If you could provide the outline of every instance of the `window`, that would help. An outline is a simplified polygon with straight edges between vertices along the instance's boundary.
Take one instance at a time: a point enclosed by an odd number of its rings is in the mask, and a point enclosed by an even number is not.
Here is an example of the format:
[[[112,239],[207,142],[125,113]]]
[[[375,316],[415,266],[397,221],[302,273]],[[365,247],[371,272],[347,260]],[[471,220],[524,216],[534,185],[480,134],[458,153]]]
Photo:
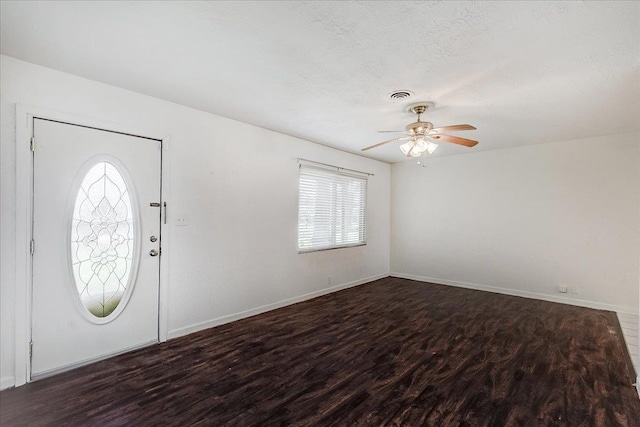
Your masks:
[[[362,245],[366,244],[366,205],[367,175],[361,175],[332,170],[301,164],[299,175],[298,253],[345,247]]]

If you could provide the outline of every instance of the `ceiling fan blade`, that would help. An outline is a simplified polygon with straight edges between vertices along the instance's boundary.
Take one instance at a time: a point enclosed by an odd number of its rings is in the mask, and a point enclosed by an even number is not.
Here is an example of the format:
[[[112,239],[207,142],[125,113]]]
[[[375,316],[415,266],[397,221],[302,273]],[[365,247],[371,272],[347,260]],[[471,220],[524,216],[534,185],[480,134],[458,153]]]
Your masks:
[[[361,151],[366,151],[377,147],[388,143],[396,141],[400,141],[408,139],[411,139],[408,137],[397,137],[399,138],[394,138],[389,140],[383,141],[374,145],[361,149]]]
[[[381,130],[377,132],[380,133],[403,133],[407,131],[403,130]]]
[[[447,135],[429,135],[429,139],[430,138],[438,140],[440,139],[449,142],[461,145],[468,147],[472,147],[478,144],[478,141]]]
[[[440,127],[431,129],[431,131],[439,132],[442,131],[460,131],[471,130],[475,130],[477,129],[473,126],[466,124],[460,124],[458,125],[453,125]]]
[[[360,150],[362,151],[366,151],[380,146],[391,142],[397,141],[400,138],[395,138],[387,140],[362,149]]]

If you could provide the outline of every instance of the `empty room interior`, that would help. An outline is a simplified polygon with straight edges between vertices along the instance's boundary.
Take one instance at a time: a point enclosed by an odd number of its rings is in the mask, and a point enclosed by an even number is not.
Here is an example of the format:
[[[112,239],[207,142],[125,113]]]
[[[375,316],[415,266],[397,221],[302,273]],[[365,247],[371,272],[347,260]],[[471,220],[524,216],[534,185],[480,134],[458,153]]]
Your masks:
[[[0,425],[418,426],[640,426],[638,328],[640,277],[640,1],[557,1],[553,2],[435,1],[4,1],[0,1],[0,238]]]

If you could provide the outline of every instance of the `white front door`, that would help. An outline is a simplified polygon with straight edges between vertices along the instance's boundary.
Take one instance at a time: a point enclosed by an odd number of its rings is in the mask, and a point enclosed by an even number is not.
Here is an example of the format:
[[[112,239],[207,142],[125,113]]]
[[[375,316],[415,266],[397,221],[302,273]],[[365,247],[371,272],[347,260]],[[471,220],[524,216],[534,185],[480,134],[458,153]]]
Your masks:
[[[160,262],[161,141],[35,118],[34,122],[33,241],[32,336],[31,376],[45,375],[158,341],[159,268]]]

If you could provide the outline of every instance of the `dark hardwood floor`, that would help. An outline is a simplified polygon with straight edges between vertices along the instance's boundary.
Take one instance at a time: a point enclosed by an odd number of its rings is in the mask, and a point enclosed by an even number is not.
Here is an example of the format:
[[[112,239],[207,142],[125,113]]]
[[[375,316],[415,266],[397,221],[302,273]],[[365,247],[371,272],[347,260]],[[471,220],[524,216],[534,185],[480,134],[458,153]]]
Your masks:
[[[26,425],[157,426],[161,425],[264,426],[350,426],[354,425],[437,426],[640,426],[640,400],[630,380],[632,375],[615,313],[394,278],[388,278],[170,341],[0,393],[0,422],[1,426]]]

